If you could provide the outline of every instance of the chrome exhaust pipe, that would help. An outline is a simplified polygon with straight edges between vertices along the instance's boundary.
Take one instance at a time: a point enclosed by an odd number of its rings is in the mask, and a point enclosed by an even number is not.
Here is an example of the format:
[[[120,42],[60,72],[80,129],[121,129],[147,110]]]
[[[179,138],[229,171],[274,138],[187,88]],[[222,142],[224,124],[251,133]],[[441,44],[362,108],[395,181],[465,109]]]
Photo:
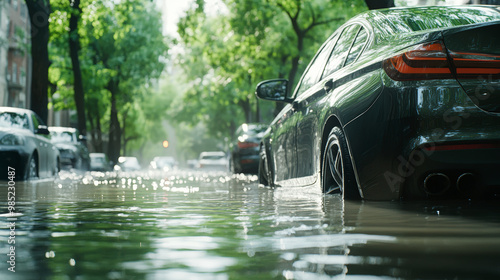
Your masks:
[[[459,192],[466,195],[471,195],[477,188],[477,183],[476,176],[472,173],[463,173],[458,177],[456,185]]]
[[[440,195],[445,193],[450,187],[450,180],[448,176],[442,173],[431,173],[425,178],[424,183],[424,190],[427,194],[432,195]]]

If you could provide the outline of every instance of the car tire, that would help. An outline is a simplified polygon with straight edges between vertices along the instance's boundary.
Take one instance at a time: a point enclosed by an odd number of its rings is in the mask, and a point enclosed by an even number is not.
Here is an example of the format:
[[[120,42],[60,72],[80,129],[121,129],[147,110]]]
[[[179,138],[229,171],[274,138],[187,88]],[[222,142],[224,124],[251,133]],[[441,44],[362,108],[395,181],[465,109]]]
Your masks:
[[[360,193],[358,189],[350,156],[345,136],[342,130],[338,127],[334,127],[331,131],[327,139],[322,161],[322,188],[324,193],[341,193],[345,199],[353,200],[357,200],[361,199]]]
[[[264,150],[263,151],[263,147],[261,147],[259,164],[258,167],[258,178],[259,184],[261,184],[267,186],[273,186],[273,180],[271,171],[269,168],[269,164],[267,160],[267,157]]]
[[[29,159],[28,161],[28,165],[25,172],[25,180],[35,179],[38,178],[38,163],[37,158],[35,154],[32,154]]]

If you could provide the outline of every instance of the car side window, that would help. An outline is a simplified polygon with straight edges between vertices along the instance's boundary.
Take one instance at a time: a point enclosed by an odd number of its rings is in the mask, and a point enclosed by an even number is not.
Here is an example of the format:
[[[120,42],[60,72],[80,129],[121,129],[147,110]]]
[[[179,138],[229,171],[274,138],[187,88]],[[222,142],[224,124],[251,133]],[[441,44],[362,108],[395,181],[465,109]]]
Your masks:
[[[314,60],[304,74],[297,90],[297,95],[300,95],[316,83],[317,83],[321,76],[322,71],[326,60],[331,51],[333,46],[338,39],[338,35],[331,38],[324,46],[316,56]]]
[[[357,25],[352,25],[345,28],[342,33],[330,56],[324,71],[323,77],[327,76],[332,73],[339,69],[343,66],[349,50],[352,43],[361,26]]]
[[[353,62],[354,62],[361,52],[364,46],[366,41],[367,41],[368,35],[365,28],[361,27],[359,31],[348,55],[344,66],[346,66]]]
[[[38,117],[37,119],[36,115],[32,114],[31,116],[33,124],[33,129],[36,131],[37,130],[40,123],[39,122]]]

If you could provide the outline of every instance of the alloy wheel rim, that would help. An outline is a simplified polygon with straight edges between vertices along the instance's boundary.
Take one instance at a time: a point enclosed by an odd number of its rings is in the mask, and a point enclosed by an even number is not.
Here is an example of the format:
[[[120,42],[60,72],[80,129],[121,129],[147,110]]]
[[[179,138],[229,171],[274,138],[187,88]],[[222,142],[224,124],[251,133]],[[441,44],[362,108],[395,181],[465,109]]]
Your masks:
[[[328,189],[327,187],[326,193],[330,193],[341,190],[344,175],[343,172],[343,165],[342,156],[338,140],[336,139],[332,141],[328,147],[326,155],[326,159],[328,167],[327,169],[332,180],[328,180],[329,184]]]

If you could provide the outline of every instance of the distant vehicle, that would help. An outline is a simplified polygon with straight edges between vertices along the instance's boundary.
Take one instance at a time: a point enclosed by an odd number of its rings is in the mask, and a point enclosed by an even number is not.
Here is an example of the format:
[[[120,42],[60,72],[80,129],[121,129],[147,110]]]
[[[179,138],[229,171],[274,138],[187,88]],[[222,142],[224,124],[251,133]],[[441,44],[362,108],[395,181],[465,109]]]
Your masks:
[[[8,179],[10,167],[15,174],[15,180],[26,180],[34,178],[47,178],[56,176],[60,169],[60,155],[58,150],[54,144],[50,141],[50,134],[47,127],[38,115],[31,110],[25,109],[6,107],[0,107],[0,169],[5,171],[0,173],[0,179]]]
[[[233,143],[231,147],[231,157],[229,162],[231,171],[235,173],[246,173],[257,174],[260,156],[259,154],[260,142],[268,126],[269,125],[258,123],[244,123],[237,129],[233,138]]]
[[[119,164],[115,165],[115,170],[122,171],[136,171],[141,170],[141,167],[137,158],[136,157],[128,156],[123,156],[118,158],[118,163]]]
[[[211,151],[207,152],[202,152],[199,157],[198,163],[198,167],[201,169],[212,170],[228,171],[228,161],[225,153],[221,151]]]
[[[165,170],[163,171],[171,170],[177,168],[178,164],[175,158],[166,156],[168,157],[155,157],[150,163],[150,168],[157,170]]]
[[[480,196],[484,192],[496,192],[500,182],[500,49],[500,6],[434,6],[371,10],[357,15],[338,28],[325,42],[304,72],[295,89],[293,83],[280,79],[264,81],[257,86],[256,93],[261,99],[287,103],[271,124],[262,141],[259,183],[266,185],[320,185],[324,193],[340,193],[346,199],[392,200]]]
[[[93,171],[101,171],[106,172],[104,171],[109,171],[113,170],[111,162],[105,153],[91,153],[89,154],[90,160],[90,170]]]
[[[191,169],[194,169],[199,167],[198,160],[199,159],[190,159],[186,161],[187,167]]]
[[[58,149],[59,149],[62,167],[69,167],[77,169],[88,170],[90,169],[90,161],[89,152],[84,142],[82,141],[86,141],[85,136],[81,135],[77,129],[68,127],[48,127],[51,135],[51,140]]]

